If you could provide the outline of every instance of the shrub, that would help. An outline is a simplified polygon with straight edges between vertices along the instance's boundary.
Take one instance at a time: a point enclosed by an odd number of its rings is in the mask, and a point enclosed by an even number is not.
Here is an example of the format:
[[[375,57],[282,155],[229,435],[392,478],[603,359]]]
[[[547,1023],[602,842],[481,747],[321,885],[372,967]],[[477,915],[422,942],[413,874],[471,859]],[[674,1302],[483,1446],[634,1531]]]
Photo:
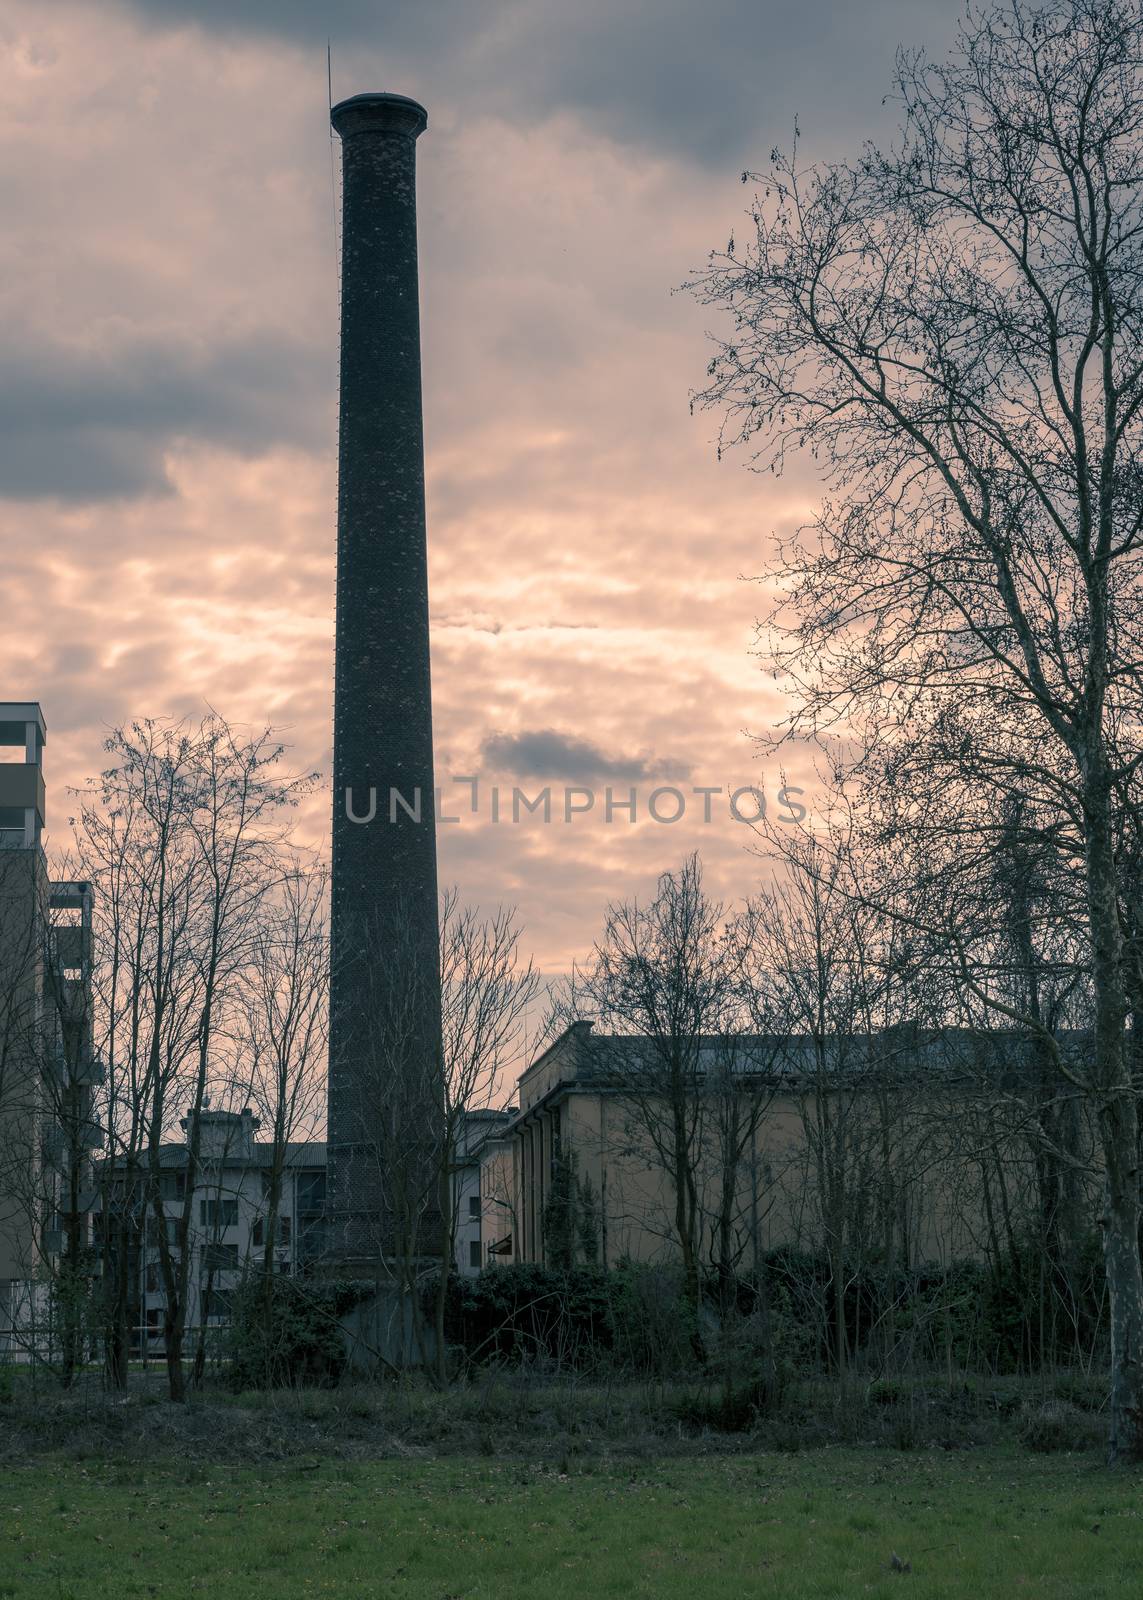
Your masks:
[[[884,1406],[894,1406],[900,1403],[905,1392],[903,1385],[891,1379],[885,1378],[876,1378],[868,1384],[866,1394],[867,1400],[871,1405]]]
[[[685,1304],[680,1270],[669,1265],[622,1262],[610,1269],[589,1265],[554,1267],[528,1263],[491,1267],[475,1278],[451,1277],[446,1302],[446,1339],[471,1364],[531,1362],[584,1372],[607,1360],[626,1371],[658,1378],[693,1371],[698,1318],[703,1343],[733,1383],[754,1382],[764,1367],[775,1397],[797,1379],[833,1370],[838,1309],[826,1256],[785,1248],[767,1253],[759,1264],[763,1282],[745,1273],[729,1287],[708,1276],[699,1312]],[[1022,1258],[997,1265],[965,1260],[890,1271],[876,1264],[847,1267],[844,1307],[848,1351],[856,1363],[866,1354],[892,1369],[987,1369],[995,1375],[1033,1370],[1100,1347],[1101,1327],[1094,1269],[1075,1305],[1077,1320],[1065,1339],[1063,1316],[1052,1326],[1038,1313],[1041,1279]],[[557,1208],[549,1224],[566,1263],[573,1242],[567,1219]],[[569,1165],[561,1196],[570,1200],[574,1169]],[[868,1398],[878,1404],[888,1398],[873,1391]],[[436,1285],[428,1286],[427,1314]]]
[[[591,1366],[611,1345],[607,1274],[598,1268],[582,1266],[561,1271],[535,1264],[522,1263],[488,1268],[475,1277],[450,1276],[445,1308],[446,1341],[463,1351],[469,1362],[521,1364],[527,1362],[575,1367]],[[428,1315],[438,1293],[435,1279],[426,1285],[423,1304]]]
[[[706,1388],[684,1396],[669,1408],[678,1419],[687,1425],[728,1433],[743,1433],[752,1431],[769,1409],[771,1397],[765,1383],[758,1378],[739,1385],[725,1384],[715,1388]]]
[[[1083,1411],[1094,1412],[1103,1411],[1109,1399],[1109,1381],[1106,1373],[1092,1374],[1073,1372],[1057,1376],[1054,1383],[1055,1397]]]
[[[565,1269],[523,1263],[489,1268],[475,1277],[451,1276],[446,1297],[445,1339],[473,1364],[529,1364],[583,1371],[611,1361],[627,1369],[656,1376],[678,1372],[692,1363],[690,1348],[693,1316],[683,1304],[680,1275],[671,1268],[625,1264],[611,1271],[586,1264]],[[426,1285],[424,1307],[429,1315],[437,1290],[435,1281]]]
[[[681,1273],[670,1267],[624,1263],[609,1275],[611,1344],[619,1364],[643,1374],[661,1378],[693,1367],[695,1315],[684,1299]]]
[[[235,1295],[229,1339],[230,1357],[228,1380],[235,1390],[310,1385],[329,1388],[340,1380],[347,1356],[346,1341],[338,1319],[372,1292],[370,1284],[278,1276],[269,1279],[251,1274]]]
[[[1100,1420],[1063,1402],[1054,1401],[1023,1411],[1018,1436],[1027,1448],[1038,1453],[1086,1451],[1099,1445],[1104,1441],[1105,1429]]]

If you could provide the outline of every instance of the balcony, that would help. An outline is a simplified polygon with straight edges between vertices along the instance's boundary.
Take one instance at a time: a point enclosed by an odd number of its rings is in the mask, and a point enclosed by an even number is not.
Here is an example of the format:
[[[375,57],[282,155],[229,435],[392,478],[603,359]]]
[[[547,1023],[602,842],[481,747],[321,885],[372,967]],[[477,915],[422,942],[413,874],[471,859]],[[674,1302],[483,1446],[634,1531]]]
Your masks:
[[[6,832],[19,828],[21,836],[18,848],[25,845],[28,826],[37,835],[42,827],[45,814],[45,789],[42,771],[37,764],[0,762],[0,823]]]
[[[49,1166],[56,1166],[63,1160],[67,1147],[64,1131],[55,1121],[46,1123],[41,1132],[40,1144],[42,1158]]]

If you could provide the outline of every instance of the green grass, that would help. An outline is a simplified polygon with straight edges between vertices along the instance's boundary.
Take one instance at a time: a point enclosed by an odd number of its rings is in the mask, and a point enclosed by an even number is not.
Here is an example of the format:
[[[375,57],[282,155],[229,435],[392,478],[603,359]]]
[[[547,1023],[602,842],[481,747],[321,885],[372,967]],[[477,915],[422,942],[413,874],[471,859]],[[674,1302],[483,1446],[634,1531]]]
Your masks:
[[[754,1595],[849,1600],[856,1596],[1132,1598],[1143,1586],[1143,1478],[1104,1470],[1090,1457],[1035,1457],[1012,1449],[950,1455],[826,1450],[812,1453],[603,1466],[563,1473],[548,1467],[486,1461],[327,1462],[249,1469],[38,1464],[0,1472],[0,1597],[95,1600],[106,1597],[210,1595],[212,1600],[340,1596],[443,1600],[633,1596],[718,1600]],[[890,1572],[891,1553],[912,1564],[910,1573]]]

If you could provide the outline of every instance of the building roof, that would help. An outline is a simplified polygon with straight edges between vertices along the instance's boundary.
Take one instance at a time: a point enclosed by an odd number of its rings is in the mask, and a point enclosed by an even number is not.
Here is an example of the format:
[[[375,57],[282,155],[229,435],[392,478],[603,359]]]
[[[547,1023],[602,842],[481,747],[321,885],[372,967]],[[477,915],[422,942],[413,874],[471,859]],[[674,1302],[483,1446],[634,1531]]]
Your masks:
[[[728,1036],[700,1036],[693,1066],[697,1078],[716,1068],[794,1092],[824,1072],[834,1085],[923,1079],[953,1081],[972,1071],[986,1070],[999,1080],[1017,1079],[1037,1062],[1037,1043],[1023,1030],[1012,1028],[983,1031],[959,1026],[926,1028],[907,1022],[873,1031],[831,1034],[820,1040],[807,1032],[744,1033]],[[652,1073],[656,1063],[656,1042],[643,1034],[597,1034],[589,1021],[570,1024],[530,1065],[516,1083],[522,1107],[504,1132],[511,1132],[567,1093],[631,1093],[644,1067]],[[555,1057],[559,1070],[539,1095],[526,1105],[528,1080]],[[1082,1053],[1090,1047],[1090,1038],[1080,1030],[1056,1033],[1056,1045],[1067,1053]]]
[[[327,1163],[327,1147],[324,1141],[292,1142],[286,1144],[286,1167],[291,1168],[324,1168]],[[236,1149],[225,1154],[222,1165],[229,1167],[269,1168],[273,1161],[273,1144],[268,1142],[255,1142],[247,1155]],[[185,1144],[164,1143],[160,1148],[160,1168],[168,1170],[176,1170],[187,1166],[188,1151]],[[200,1156],[200,1167],[217,1159],[212,1156]],[[126,1165],[123,1157],[117,1157],[114,1164],[118,1167]],[[139,1161],[140,1167],[145,1168],[147,1160],[145,1154]]]

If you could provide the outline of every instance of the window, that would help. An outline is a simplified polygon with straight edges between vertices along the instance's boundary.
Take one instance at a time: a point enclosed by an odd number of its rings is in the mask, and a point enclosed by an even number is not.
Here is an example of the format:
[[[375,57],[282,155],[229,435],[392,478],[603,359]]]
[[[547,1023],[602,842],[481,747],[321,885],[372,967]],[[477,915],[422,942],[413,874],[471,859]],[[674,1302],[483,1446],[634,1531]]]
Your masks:
[[[230,1321],[232,1317],[233,1297],[231,1292],[212,1287],[209,1292],[203,1292],[203,1315],[208,1320]]]
[[[481,1199],[479,1194],[474,1194],[469,1196],[468,1212],[470,1218],[477,1219],[481,1217]]]
[[[203,1246],[202,1265],[204,1271],[213,1270],[230,1271],[237,1270],[239,1263],[237,1244],[229,1244],[212,1241]]]
[[[320,1212],[324,1206],[326,1194],[326,1174],[324,1170],[312,1170],[298,1173],[296,1181],[297,1208],[299,1213]]]
[[[220,1199],[204,1199],[200,1201],[200,1221],[202,1225],[215,1228],[224,1228],[236,1225],[238,1218],[238,1203],[236,1197]]]
[[[478,1240],[472,1240],[469,1244],[469,1264],[470,1268],[480,1269],[482,1266],[482,1257],[481,1242]]]
[[[160,1174],[159,1185],[160,1198],[165,1201],[183,1200],[185,1193],[186,1172],[167,1172]]]
[[[291,1217],[287,1215],[278,1215],[275,1230],[275,1248],[289,1246],[291,1239]],[[263,1248],[265,1240],[266,1219],[259,1217],[254,1223],[252,1230],[252,1244],[254,1248]]]

